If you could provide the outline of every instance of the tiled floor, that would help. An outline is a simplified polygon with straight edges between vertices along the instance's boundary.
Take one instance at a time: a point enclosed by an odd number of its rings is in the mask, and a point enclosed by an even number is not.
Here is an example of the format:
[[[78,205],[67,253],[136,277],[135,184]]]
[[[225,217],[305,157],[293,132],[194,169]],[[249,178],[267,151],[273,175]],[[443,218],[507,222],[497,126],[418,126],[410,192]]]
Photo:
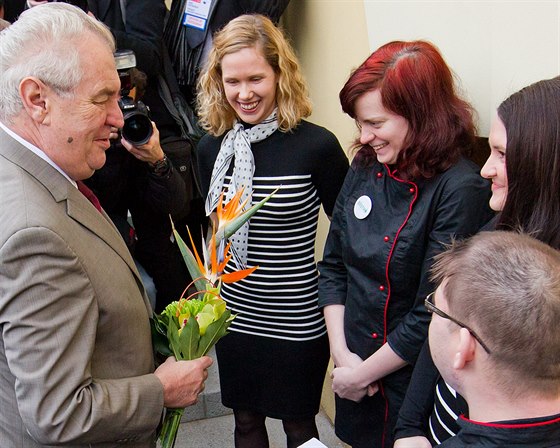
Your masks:
[[[182,423],[179,432],[175,447],[177,448],[234,448],[233,435],[233,416],[229,414],[224,416],[204,419]],[[316,419],[319,430],[321,442],[329,448],[343,448],[344,444],[336,437],[330,421],[322,411]],[[281,423],[281,421],[273,419],[267,419],[267,426],[269,434],[270,448],[286,448],[285,438]]]

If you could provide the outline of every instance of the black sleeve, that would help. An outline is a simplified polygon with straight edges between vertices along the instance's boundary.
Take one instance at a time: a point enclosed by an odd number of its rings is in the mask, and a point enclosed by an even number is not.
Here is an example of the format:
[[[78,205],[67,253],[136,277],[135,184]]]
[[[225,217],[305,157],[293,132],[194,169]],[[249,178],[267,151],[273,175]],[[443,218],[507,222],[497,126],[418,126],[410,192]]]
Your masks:
[[[342,251],[343,243],[348,236],[346,229],[346,217],[344,211],[344,206],[349,195],[355,186],[354,175],[354,167],[352,166],[348,171],[342,187],[336,201],[331,221],[322,259],[318,264],[319,275],[318,284],[318,306],[321,309],[329,305],[344,305],[346,300],[348,279],[347,276],[347,268],[342,257]]]
[[[399,412],[395,430],[395,440],[402,438],[417,436],[422,436],[429,437],[428,421],[434,405],[434,397],[436,384],[439,377],[439,373],[432,360],[428,340],[426,340],[419,355],[402,405]]]
[[[429,316],[423,303],[427,295],[435,289],[429,277],[434,256],[442,252],[452,239],[464,239],[476,233],[479,229],[490,217],[488,202],[490,194],[488,182],[475,171],[470,168],[464,171],[449,171],[446,175],[447,180],[440,198],[434,205],[435,209],[433,221],[426,246],[419,285],[415,297],[414,305],[397,326],[387,337],[387,341],[394,352],[410,364],[414,364],[417,356],[426,338],[429,321]]]
[[[163,176],[159,176],[150,172],[149,176],[149,180],[151,187],[151,197],[148,198],[149,203],[154,204],[156,209],[166,214],[177,214],[183,209],[184,205],[187,200],[186,189],[184,181],[176,169],[171,165],[169,169],[169,173]]]
[[[329,131],[325,130],[324,137],[321,141],[320,145],[319,158],[315,164],[314,171],[312,176],[313,182],[317,189],[318,194],[326,214],[331,218],[336,200],[348,171],[349,163],[347,158],[336,137]]]
[[[198,173],[203,200],[205,201],[208,193],[214,163],[220,148],[220,142],[223,137],[217,138],[207,134],[198,142],[197,149],[197,161]]]

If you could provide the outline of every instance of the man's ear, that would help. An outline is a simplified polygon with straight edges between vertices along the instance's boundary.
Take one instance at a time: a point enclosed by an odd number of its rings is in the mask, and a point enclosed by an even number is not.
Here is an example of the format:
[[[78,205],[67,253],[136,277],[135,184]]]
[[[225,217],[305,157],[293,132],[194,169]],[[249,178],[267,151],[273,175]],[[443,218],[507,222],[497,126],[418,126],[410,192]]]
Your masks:
[[[465,328],[460,328],[459,333],[459,342],[456,348],[455,359],[454,357],[453,368],[459,370],[465,368],[469,362],[473,360],[475,352],[476,346],[476,341],[469,331]]]
[[[24,108],[33,121],[39,124],[47,124],[50,117],[48,117],[48,103],[50,90],[42,81],[35,77],[26,77],[21,82],[19,86],[19,92]]]

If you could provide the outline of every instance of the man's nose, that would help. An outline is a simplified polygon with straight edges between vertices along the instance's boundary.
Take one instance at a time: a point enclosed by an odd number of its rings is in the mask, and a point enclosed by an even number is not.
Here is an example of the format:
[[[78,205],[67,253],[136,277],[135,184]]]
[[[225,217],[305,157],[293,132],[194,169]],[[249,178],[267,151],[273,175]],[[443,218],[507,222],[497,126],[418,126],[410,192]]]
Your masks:
[[[114,101],[108,112],[107,117],[107,124],[113,127],[120,129],[124,126],[124,120],[122,112],[119,106],[117,101]]]

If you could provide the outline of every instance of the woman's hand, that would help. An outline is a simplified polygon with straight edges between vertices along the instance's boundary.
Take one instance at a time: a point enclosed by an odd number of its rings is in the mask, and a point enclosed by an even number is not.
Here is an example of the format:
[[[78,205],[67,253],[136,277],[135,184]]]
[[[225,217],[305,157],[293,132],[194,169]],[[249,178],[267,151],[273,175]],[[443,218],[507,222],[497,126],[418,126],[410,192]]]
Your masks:
[[[356,367],[362,363],[363,359],[356,354],[352,352],[348,348],[336,356],[337,357],[333,356],[333,361],[336,367],[352,367],[350,368]]]
[[[368,394],[368,386],[363,387],[355,383],[355,368],[351,367],[336,367],[331,374],[333,392],[342,398],[358,402]]]

